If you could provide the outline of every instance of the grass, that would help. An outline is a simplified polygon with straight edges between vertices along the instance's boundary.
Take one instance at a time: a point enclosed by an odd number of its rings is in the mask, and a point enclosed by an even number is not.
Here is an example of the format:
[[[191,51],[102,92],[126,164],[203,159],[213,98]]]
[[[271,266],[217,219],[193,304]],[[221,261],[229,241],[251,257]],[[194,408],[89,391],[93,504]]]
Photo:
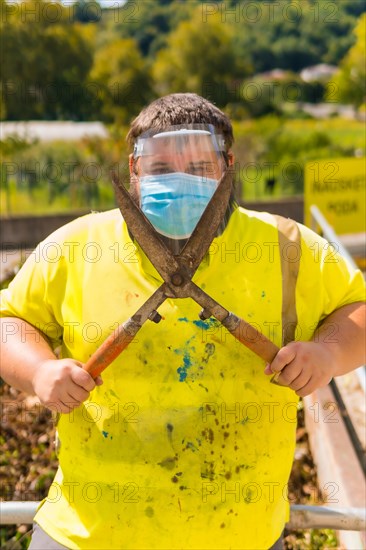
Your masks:
[[[296,120],[286,121],[284,125],[285,129],[290,131],[295,134],[302,135],[310,134],[311,132],[318,131],[323,132],[329,136],[335,144],[350,148],[361,149],[365,152],[365,139],[364,122],[353,120],[347,120],[339,118],[332,118],[325,120]]]
[[[333,158],[354,157],[356,152],[365,157],[365,140],[364,123],[360,121],[332,118],[325,120],[303,119],[282,119],[273,115],[254,120],[248,120],[234,123],[234,132],[236,136],[236,141],[233,148],[237,163],[240,169],[240,181],[236,184],[242,192],[242,197],[248,200],[278,198],[303,193],[303,170],[306,162],[325,158]],[[272,193],[266,187],[266,179],[274,176],[277,182]]]
[[[61,213],[78,210],[106,210],[115,207],[112,184],[103,183],[99,185],[99,199],[95,200],[83,201],[82,197],[72,197],[69,191],[57,196],[50,202],[46,185],[35,189],[30,193],[25,189],[17,189],[15,181],[10,181],[8,190],[0,189],[0,216],[5,217],[17,215],[45,215]]]
[[[280,119],[273,115],[259,119],[254,119],[233,123],[234,131],[237,137],[247,136],[251,134],[255,134],[259,131],[270,132],[278,128],[290,133],[295,137],[302,137],[310,134],[314,132],[323,132],[333,139],[335,144],[348,147],[361,148],[365,149],[365,139],[364,122],[355,120],[350,120],[342,118],[332,118],[323,120],[307,119]]]
[[[237,188],[242,197],[247,200],[278,198],[302,193],[303,185],[303,169],[305,162],[322,158],[353,157],[356,151],[365,156],[365,142],[364,123],[360,121],[332,118],[325,120],[280,118],[273,114],[259,119],[234,121],[233,125],[236,138],[233,149],[237,171]],[[41,182],[30,191],[25,186],[23,182],[17,186],[14,180],[10,181],[6,190],[3,183],[0,189],[0,216],[19,215],[38,215],[90,209],[103,210],[113,208],[115,204],[111,184],[105,177],[98,181],[98,198],[88,197],[87,190],[82,182],[77,179],[72,188],[63,184],[53,200],[49,201],[50,183],[46,181]],[[34,163],[42,157],[62,164],[67,162],[77,150],[79,162],[97,162],[106,173],[105,169],[111,161],[111,150],[118,162],[127,158],[124,141],[112,138],[77,144],[55,143],[51,146],[40,143],[22,153],[29,160]],[[5,159],[21,165],[22,158],[15,153]],[[272,192],[265,183],[273,175],[277,181]],[[127,128],[118,131],[122,135],[127,134]]]

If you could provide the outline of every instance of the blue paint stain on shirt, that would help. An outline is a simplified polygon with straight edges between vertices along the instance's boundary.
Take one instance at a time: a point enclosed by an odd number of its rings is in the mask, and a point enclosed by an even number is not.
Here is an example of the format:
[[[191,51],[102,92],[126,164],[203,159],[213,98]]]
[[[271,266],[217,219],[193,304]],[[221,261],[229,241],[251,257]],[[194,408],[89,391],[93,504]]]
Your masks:
[[[182,382],[186,380],[189,368],[193,365],[193,362],[190,354],[195,352],[195,347],[190,345],[191,341],[196,337],[192,336],[185,344],[183,348],[174,349],[175,354],[183,356],[183,365],[178,368],[177,372],[179,375],[179,381]]]
[[[193,320],[192,323],[197,327],[204,330],[207,330],[211,328],[220,324],[217,320],[213,318],[210,318],[206,320]],[[188,323],[191,321],[186,317],[181,317],[177,319],[179,320],[177,321],[182,322]]]
[[[216,319],[212,318],[211,318],[207,320],[195,320],[194,319],[193,324],[199,328],[204,330],[208,330],[213,327],[217,326],[220,324]]]
[[[195,320],[194,319],[193,324],[199,328],[203,329],[204,330],[208,330],[209,326],[208,325],[205,321],[199,320],[200,321]]]
[[[106,438],[108,437],[108,432],[106,431],[102,431],[102,435]]]
[[[175,354],[183,356],[183,364],[177,370],[180,382],[184,382],[187,378],[189,369],[193,366],[197,367],[197,358],[194,357],[196,350],[194,346],[190,345],[192,341],[197,337],[195,333],[184,345],[182,348],[175,349],[173,350]],[[219,326],[221,324],[214,318],[210,318],[206,320],[195,320],[191,321],[195,326],[202,330],[206,331],[213,327]],[[210,344],[205,347],[206,355],[199,363],[207,363],[210,356],[214,353],[215,349],[214,345]],[[185,316],[177,319],[182,322],[191,322]]]
[[[179,375],[179,381],[182,382],[187,378],[187,373],[188,369],[192,366],[192,362],[187,349],[184,353],[183,358],[183,366],[179,367],[177,371]],[[180,350],[176,350],[174,351],[178,351]]]
[[[266,295],[265,291],[262,291],[261,296],[263,299]]]

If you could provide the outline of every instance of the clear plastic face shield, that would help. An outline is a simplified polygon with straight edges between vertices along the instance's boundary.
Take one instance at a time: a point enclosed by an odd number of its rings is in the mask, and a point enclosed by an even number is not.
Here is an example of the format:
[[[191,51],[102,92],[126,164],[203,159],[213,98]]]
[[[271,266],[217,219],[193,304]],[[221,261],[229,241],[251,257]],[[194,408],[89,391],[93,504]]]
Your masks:
[[[159,233],[166,238],[179,241],[189,238],[198,222],[226,169],[224,156],[225,146],[223,137],[217,134],[211,125],[194,124],[169,127],[162,131],[150,131],[140,136],[135,144],[134,161],[138,177],[140,204],[142,211]]]

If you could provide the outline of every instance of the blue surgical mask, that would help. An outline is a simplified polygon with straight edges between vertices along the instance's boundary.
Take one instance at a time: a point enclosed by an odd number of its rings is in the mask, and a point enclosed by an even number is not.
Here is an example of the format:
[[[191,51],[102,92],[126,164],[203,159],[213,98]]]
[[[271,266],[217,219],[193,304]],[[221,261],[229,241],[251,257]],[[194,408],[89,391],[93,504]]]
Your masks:
[[[157,231],[164,236],[174,239],[185,239],[191,235],[207,205],[214,193],[218,184],[217,180],[201,176],[197,176],[185,173],[176,172],[166,174],[145,176],[140,178],[141,209]]]

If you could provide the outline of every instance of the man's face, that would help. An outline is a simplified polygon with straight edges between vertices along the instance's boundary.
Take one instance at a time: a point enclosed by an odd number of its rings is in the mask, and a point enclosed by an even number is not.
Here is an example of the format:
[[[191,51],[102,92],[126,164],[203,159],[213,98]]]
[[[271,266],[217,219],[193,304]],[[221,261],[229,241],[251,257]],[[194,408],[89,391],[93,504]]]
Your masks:
[[[222,137],[204,129],[175,127],[153,135],[142,135],[136,143],[134,153],[130,158],[130,167],[131,181],[130,192],[134,199],[157,232],[171,246],[174,253],[178,252],[180,247],[192,233],[213,195],[227,167],[226,159],[230,159],[230,154],[224,158]]]
[[[131,182],[134,188],[134,195],[140,196],[140,178],[147,176],[157,176],[165,174],[184,173],[220,181],[226,167],[222,154],[218,155],[212,148],[209,136],[205,139],[200,138],[199,143],[194,136],[186,136],[183,142],[169,140],[168,138],[160,139],[156,143],[150,142],[145,154],[135,159],[130,156],[131,178]]]

